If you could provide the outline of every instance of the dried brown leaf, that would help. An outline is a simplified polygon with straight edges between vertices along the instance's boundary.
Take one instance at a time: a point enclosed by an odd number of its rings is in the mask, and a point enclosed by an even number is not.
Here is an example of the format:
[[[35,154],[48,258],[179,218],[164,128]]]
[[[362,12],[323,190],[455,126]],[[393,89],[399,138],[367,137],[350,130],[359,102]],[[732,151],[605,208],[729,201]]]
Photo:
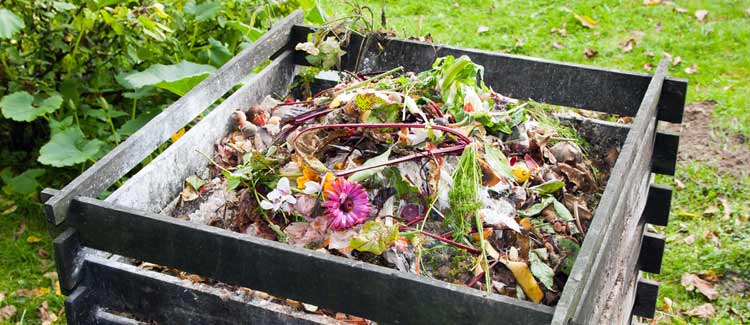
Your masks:
[[[566,37],[567,35],[566,25],[565,23],[559,28],[554,28],[554,26],[551,30],[551,33],[560,35],[561,36]]]
[[[719,248],[721,246],[720,241],[716,232],[712,230],[706,230],[703,235],[704,240],[707,242],[711,242],[713,243],[715,247]]]
[[[673,302],[670,298],[666,297],[664,297],[663,300],[664,302],[662,306],[662,310],[666,313],[671,314],[673,310],[672,305],[673,307]]]
[[[718,291],[714,288],[712,284],[707,281],[702,279],[698,276],[694,274],[688,273],[684,273],[681,278],[681,285],[689,291],[693,291],[697,289],[700,293],[707,297],[710,300],[716,300],[719,295]]]
[[[672,66],[676,66],[679,65],[682,61],[682,60],[681,56],[677,56],[673,58],[672,62]]]
[[[693,74],[697,72],[697,65],[695,64],[693,64],[689,67],[684,69],[685,73],[689,74]]]
[[[58,320],[58,316],[54,312],[50,311],[48,305],[47,301],[44,301],[40,306],[38,309],[38,315],[43,325],[48,325],[53,323],[57,321]]]
[[[676,188],[679,190],[685,189],[686,186],[685,186],[684,182],[677,178],[674,179]]]
[[[26,224],[23,222],[21,222],[17,231],[14,232],[14,241],[18,239],[22,235],[24,234],[27,228]]]
[[[730,202],[724,198],[719,198],[719,200],[722,204],[723,208],[723,217],[720,219],[723,221],[729,221],[731,217],[732,210]]]
[[[17,310],[15,306],[11,305],[8,305],[1,308],[0,309],[0,322],[5,322],[12,318],[17,312]]]
[[[703,215],[709,217],[707,216],[712,216],[718,213],[719,211],[718,207],[714,205],[711,205],[703,211]]]
[[[644,5],[653,6],[658,5],[662,3],[662,0],[644,0],[643,3]]]
[[[580,22],[582,26],[589,28],[596,28],[597,24],[595,20],[588,16],[584,15],[579,15],[574,13],[574,17]]]
[[[683,239],[683,242],[689,245],[693,244],[695,240],[695,236],[691,234]]]
[[[694,14],[696,18],[699,22],[705,22],[707,16],[709,12],[707,10],[701,9],[702,10],[697,10]]]
[[[488,32],[490,30],[489,27],[483,25],[479,25],[481,26],[478,26],[476,34],[482,34]]]
[[[557,41],[554,41],[552,44],[553,47],[559,49],[564,49],[565,47],[564,45]]]
[[[682,13],[688,13],[688,10],[686,8],[680,7],[676,7],[675,10],[678,13],[684,14]]]
[[[589,59],[593,58],[593,57],[597,56],[598,53],[599,52],[590,48],[585,48],[584,51],[584,56]]]
[[[707,319],[713,318],[716,314],[714,306],[710,303],[706,303],[696,307],[684,313],[685,315],[702,318]]]
[[[628,40],[623,43],[622,42],[619,46],[624,53],[630,52],[636,44],[636,42],[634,38],[629,38]]]
[[[647,64],[644,64],[643,68],[648,71],[650,71],[654,69],[654,68],[653,64],[649,63],[645,63]]]
[[[647,51],[643,53],[645,54],[644,55],[649,57],[653,57],[656,55],[651,51]]]

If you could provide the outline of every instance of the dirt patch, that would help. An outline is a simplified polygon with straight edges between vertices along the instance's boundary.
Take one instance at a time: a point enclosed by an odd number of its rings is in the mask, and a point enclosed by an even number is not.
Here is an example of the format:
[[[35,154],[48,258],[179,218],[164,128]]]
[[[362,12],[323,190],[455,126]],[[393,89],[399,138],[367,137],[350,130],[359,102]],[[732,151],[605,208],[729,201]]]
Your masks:
[[[745,165],[750,159],[750,142],[744,135],[732,133],[719,127],[712,126],[713,122],[712,112],[716,103],[715,101],[704,101],[686,105],[684,118],[680,137],[679,158],[680,163],[698,162],[718,169],[720,173],[737,177],[744,177],[750,175]]]

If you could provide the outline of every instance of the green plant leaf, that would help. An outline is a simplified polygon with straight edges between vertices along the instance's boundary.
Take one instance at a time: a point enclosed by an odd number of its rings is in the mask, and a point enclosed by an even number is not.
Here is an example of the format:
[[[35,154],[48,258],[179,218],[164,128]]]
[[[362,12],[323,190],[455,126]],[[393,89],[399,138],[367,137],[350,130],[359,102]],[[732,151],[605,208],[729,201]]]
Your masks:
[[[367,221],[358,235],[350,239],[350,247],[361,252],[369,252],[378,255],[382,254],[385,250],[399,238],[398,223],[388,227],[384,223],[376,221]]]
[[[196,21],[201,22],[209,20],[215,18],[218,14],[221,9],[221,2],[206,2],[196,5],[194,1],[189,1],[184,7],[184,12],[194,16]]]
[[[37,181],[37,178],[41,176],[45,173],[45,169],[30,169],[25,171],[21,174],[11,178],[5,179],[3,180],[7,185],[3,187],[3,191],[9,194],[13,193],[25,195],[33,193],[38,189],[40,185]]]
[[[349,181],[359,182],[368,178],[378,173],[386,167],[384,166],[376,168],[373,168],[357,172],[353,174],[349,177]],[[370,166],[388,161],[391,153],[391,149],[390,148],[381,154],[366,161],[362,166]]]
[[[566,221],[572,221],[575,219],[574,218],[570,212],[564,204],[563,204],[553,197],[552,198],[552,203],[555,210],[555,211],[560,218]]]
[[[503,153],[503,152],[489,144],[490,143],[485,143],[485,159],[492,169],[499,175],[508,179],[513,180],[514,176],[507,157]]]
[[[84,162],[88,159],[94,157],[100,149],[104,142],[98,139],[87,140],[79,128],[73,127],[54,134],[49,142],[41,147],[38,161],[43,164],[58,167],[70,166]]]
[[[537,192],[541,195],[551,194],[559,190],[565,186],[564,182],[560,180],[553,180],[546,182],[529,188],[529,189]]]
[[[45,114],[51,113],[59,109],[63,101],[62,97],[58,95],[54,95],[47,98],[42,101],[37,105],[34,105],[34,97],[25,91],[20,91],[3,97],[0,101],[0,107],[2,107],[2,112],[5,117],[16,121],[29,122]]]
[[[213,66],[194,63],[187,61],[181,61],[180,63],[171,65],[156,64],[143,71],[126,74],[122,74],[117,77],[118,83],[127,88],[134,89],[140,88],[146,86],[153,86],[170,91],[180,96],[182,96],[208,76],[211,73],[216,70]]]
[[[219,67],[228,61],[233,57],[232,52],[221,42],[213,38],[209,38],[209,44],[212,46],[208,49],[209,59],[213,66]]]
[[[525,217],[531,217],[537,215],[548,206],[551,204],[554,199],[552,196],[546,196],[538,203],[536,203],[526,209],[518,211],[518,214]]]
[[[553,281],[554,276],[554,272],[552,268],[551,268],[540,259],[535,252],[529,254],[530,269],[533,275],[542,282],[547,289],[552,290],[554,282]]]
[[[23,20],[18,16],[14,13],[4,8],[0,8],[0,38],[4,38],[6,39],[10,38],[17,32],[24,28],[25,24]]]

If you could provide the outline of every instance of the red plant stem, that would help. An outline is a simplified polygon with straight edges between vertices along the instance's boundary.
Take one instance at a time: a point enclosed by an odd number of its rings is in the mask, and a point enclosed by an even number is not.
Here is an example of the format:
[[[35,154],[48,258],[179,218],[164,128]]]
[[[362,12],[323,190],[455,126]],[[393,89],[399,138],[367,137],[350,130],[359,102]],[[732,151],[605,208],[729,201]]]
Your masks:
[[[432,238],[445,243],[452,246],[466,250],[470,253],[480,255],[482,251],[473,247],[456,242],[428,232],[407,226],[400,226],[401,231],[405,230],[418,232],[425,236]]]
[[[484,271],[482,272],[470,280],[467,284],[468,287],[473,287],[478,281],[484,277],[485,273]],[[489,267],[489,270],[492,270],[499,262],[499,260],[494,261]]]
[[[316,112],[309,112],[302,114],[299,116],[290,121],[289,124],[295,125],[299,125],[311,119],[329,114],[333,110],[325,109],[324,110]]]
[[[431,125],[430,128],[436,129],[453,135],[463,142],[462,144],[446,148],[425,151],[406,156],[380,163],[367,166],[362,166],[344,171],[337,172],[335,176],[346,176],[361,171],[386,166],[395,164],[427,156],[462,152],[465,146],[473,142],[470,138],[449,127],[438,125]],[[314,130],[326,128],[427,128],[427,124],[411,123],[345,123],[339,124],[318,125],[310,127],[298,133],[293,142],[303,134]]]
[[[314,100],[305,100],[301,101],[285,102],[283,102],[276,104],[276,107],[283,106],[301,105],[306,104],[314,103]]]
[[[406,224],[407,227],[413,226],[415,224],[425,219],[425,217],[418,217],[411,221],[410,221],[407,223]]]

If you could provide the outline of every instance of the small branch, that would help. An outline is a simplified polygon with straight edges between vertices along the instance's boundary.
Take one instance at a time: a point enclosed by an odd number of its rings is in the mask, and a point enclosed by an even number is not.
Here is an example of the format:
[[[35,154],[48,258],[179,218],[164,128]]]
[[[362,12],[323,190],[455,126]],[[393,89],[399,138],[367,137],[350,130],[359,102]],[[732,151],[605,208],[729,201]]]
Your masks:
[[[473,287],[481,279],[485,276],[485,272],[484,271],[482,272],[470,280],[467,284],[468,287]],[[489,267],[488,270],[492,270],[499,262],[499,260],[495,260]]]

